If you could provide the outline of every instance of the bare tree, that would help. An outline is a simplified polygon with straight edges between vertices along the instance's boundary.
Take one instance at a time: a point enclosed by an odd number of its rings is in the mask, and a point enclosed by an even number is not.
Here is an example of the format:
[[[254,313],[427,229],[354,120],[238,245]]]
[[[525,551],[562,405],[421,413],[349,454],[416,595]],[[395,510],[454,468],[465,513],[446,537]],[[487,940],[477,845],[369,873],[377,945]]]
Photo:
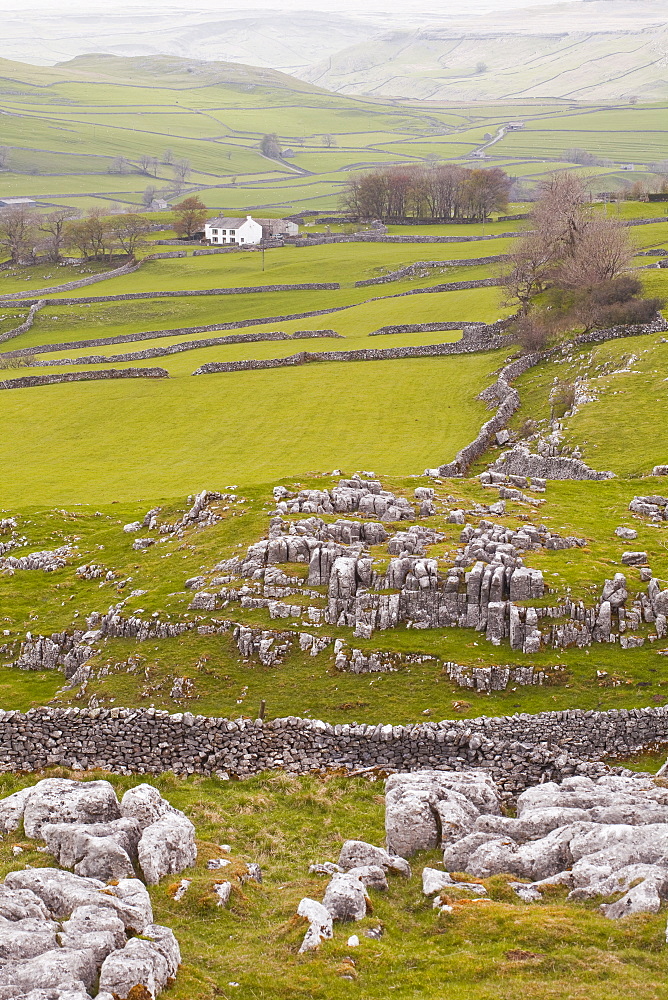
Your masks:
[[[613,220],[600,215],[592,215],[581,230],[577,243],[559,264],[555,278],[561,287],[573,289],[590,288],[601,283],[613,280],[627,270],[632,260],[634,253],[628,228]]]
[[[112,221],[101,208],[93,208],[87,212],[85,217],[70,223],[67,230],[69,243],[77,248],[84,257],[93,257],[101,261],[107,256],[111,258],[115,242]]]
[[[157,177],[159,166],[159,162],[156,157],[146,154],[142,154],[139,159],[139,166],[142,172],[153,177]]]
[[[533,298],[545,289],[550,279],[554,265],[553,249],[550,241],[546,241],[541,233],[531,232],[516,242],[520,245],[514,247],[509,256],[509,266],[503,280],[508,294],[508,304],[518,305],[522,315],[526,316],[530,309]]]
[[[9,167],[10,156],[11,150],[9,146],[0,146],[0,169],[8,169]]]
[[[172,169],[174,174],[174,183],[175,189],[179,192],[181,191],[191,171],[190,162],[186,159],[175,160],[172,165]]]
[[[144,207],[149,208],[155,199],[157,192],[157,188],[153,185],[148,185],[145,189],[142,196],[142,203]]]
[[[40,219],[38,229],[43,236],[40,242],[40,248],[52,262],[57,263],[62,259],[62,250],[67,242],[67,223],[72,214],[70,210],[60,209]]]
[[[330,134],[325,134],[322,138],[322,144],[327,148],[331,148],[336,146],[336,140],[334,136]]]
[[[168,147],[163,154],[162,163],[166,165],[171,165],[174,161],[174,154],[172,149]]]
[[[0,210],[0,246],[9,256],[12,263],[18,263],[33,257],[33,250],[36,233],[36,216],[26,205],[18,205]]]
[[[132,167],[128,159],[123,156],[117,156],[112,161],[108,169],[109,174],[116,174],[125,175],[131,173]]]
[[[131,213],[112,220],[110,230],[118,247],[130,257],[134,257],[137,250],[146,244],[146,237],[151,229],[150,223],[143,217],[135,213]]]

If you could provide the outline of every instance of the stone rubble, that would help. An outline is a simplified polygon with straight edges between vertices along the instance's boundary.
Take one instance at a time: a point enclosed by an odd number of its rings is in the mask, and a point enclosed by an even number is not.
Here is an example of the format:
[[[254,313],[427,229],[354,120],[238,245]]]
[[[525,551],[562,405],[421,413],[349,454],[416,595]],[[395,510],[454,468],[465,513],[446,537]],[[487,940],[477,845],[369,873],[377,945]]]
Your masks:
[[[510,883],[518,895],[527,902],[540,900],[542,888],[559,883],[570,887],[569,899],[578,900],[624,894],[617,902],[600,904],[601,913],[613,920],[638,912],[657,913],[662,901],[668,899],[668,866],[665,859],[668,840],[668,791],[647,774],[605,775],[595,779],[582,775],[564,778],[559,785],[551,780],[527,789],[517,797],[517,818],[502,816],[500,790],[488,775],[473,771],[453,775],[427,770],[413,774],[394,774],[386,782],[386,827],[388,847],[406,858],[418,850],[443,849],[444,872],[428,868],[423,870],[423,889],[427,896],[446,888],[465,888],[475,893],[485,892],[477,884],[456,883],[448,872],[457,870],[481,879],[506,872],[530,881]]]
[[[134,871],[133,862],[139,860],[146,880],[152,882],[168,872],[180,871],[195,860],[194,831],[186,817],[167,803],[151,785],[139,785],[127,792],[120,802],[107,781],[75,781],[57,778],[43,780],[0,801],[0,826],[7,832],[16,831],[22,819],[27,837],[46,840],[46,847],[61,865],[75,868],[74,873],[55,868],[29,868],[9,873],[0,888],[0,995],[7,1000],[38,996],[54,1000],[88,1000],[92,997],[126,1000],[139,994],[153,1000],[175,980],[181,959],[178,943],[170,929],[154,923],[149,893]],[[164,823],[188,824],[179,837],[165,838]]]

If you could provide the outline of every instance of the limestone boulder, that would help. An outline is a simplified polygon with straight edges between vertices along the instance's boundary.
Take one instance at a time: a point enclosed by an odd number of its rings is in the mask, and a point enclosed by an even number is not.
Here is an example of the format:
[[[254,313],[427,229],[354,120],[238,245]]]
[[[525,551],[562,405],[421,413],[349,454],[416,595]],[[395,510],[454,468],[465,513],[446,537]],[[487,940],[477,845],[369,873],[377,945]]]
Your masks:
[[[657,913],[661,905],[661,899],[656,884],[650,880],[645,880],[629,890],[620,900],[611,904],[602,904],[600,908],[602,913],[609,919],[617,919],[637,913]]]
[[[65,982],[74,980],[84,984],[86,989],[91,989],[97,977],[97,967],[92,953],[85,950],[57,948],[42,953],[32,958],[16,961],[0,966],[0,986],[11,986],[18,990],[15,996],[21,996],[21,991],[26,993],[30,990],[54,988]]]
[[[471,830],[479,813],[500,815],[500,801],[497,789],[489,776],[480,772],[449,772],[427,770],[405,774],[394,774],[386,781],[386,805],[385,820],[388,851],[406,858],[416,851],[440,846],[443,828],[448,841],[457,839]]]
[[[348,873],[334,875],[327,887],[323,901],[323,905],[330,914],[333,920],[347,921],[363,919],[366,915],[369,899],[363,882],[358,878]]]
[[[0,919],[0,961],[15,961],[32,958],[43,953],[54,949],[57,945],[56,934],[58,926],[53,920],[31,917],[16,920]]]
[[[177,874],[195,863],[197,852],[195,841],[195,831],[193,825],[184,815],[176,813],[167,813],[160,819],[145,828],[138,845],[138,860],[145,878],[148,884],[157,884],[165,874]]]
[[[182,815],[180,811],[176,809],[163,797],[155,786],[146,783],[142,783],[126,791],[121,800],[120,807],[120,813],[122,817],[136,821],[141,831],[161,818],[168,813]]]
[[[380,866],[383,870],[397,872],[410,878],[410,867],[403,857],[390,854],[385,850],[362,841],[350,840],[343,843],[338,862],[339,868],[346,872],[356,867],[374,866]]]
[[[0,832],[5,833],[11,833],[16,831],[19,827],[22,820],[26,803],[33,789],[32,786],[18,791],[0,800]]]
[[[119,804],[113,788],[109,782],[101,780],[95,781],[75,781],[70,779],[52,778],[42,780],[32,787],[26,799],[23,816],[25,833],[28,838],[35,839],[41,836],[42,827],[48,823],[74,823],[89,824],[106,823],[120,818]]]
[[[28,918],[36,918],[42,920],[47,920],[50,914],[42,899],[29,889],[12,889],[2,883],[0,887],[0,918],[11,921],[16,921]]]
[[[302,917],[309,921],[309,926],[299,950],[300,954],[310,951],[317,950],[323,940],[327,940],[333,938],[333,922],[331,913],[324,905],[312,899],[305,897],[300,901],[297,911],[298,916]]]
[[[367,865],[350,869],[348,873],[352,876],[359,879],[366,888],[373,888],[380,891],[387,891],[388,887],[388,881],[383,867],[375,865]]]

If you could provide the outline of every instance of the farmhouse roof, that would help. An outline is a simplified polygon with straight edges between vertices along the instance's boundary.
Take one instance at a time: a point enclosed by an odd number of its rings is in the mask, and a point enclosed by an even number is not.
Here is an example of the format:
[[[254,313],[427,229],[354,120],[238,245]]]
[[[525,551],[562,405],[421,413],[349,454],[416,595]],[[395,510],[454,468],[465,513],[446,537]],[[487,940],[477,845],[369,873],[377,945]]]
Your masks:
[[[5,198],[0,198],[0,204],[7,207],[15,205],[31,204],[35,203],[33,198],[27,197],[7,197]]]
[[[217,217],[207,220],[207,225],[229,229],[235,229],[239,228],[248,221],[254,221],[250,215],[245,218],[221,217]]]

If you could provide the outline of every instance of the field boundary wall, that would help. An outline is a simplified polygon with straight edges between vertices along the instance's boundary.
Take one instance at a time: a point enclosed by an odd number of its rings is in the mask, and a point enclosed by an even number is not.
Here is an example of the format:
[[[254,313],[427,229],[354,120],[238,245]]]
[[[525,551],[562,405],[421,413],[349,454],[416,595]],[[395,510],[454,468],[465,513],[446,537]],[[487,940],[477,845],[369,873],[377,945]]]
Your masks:
[[[515,792],[548,778],[560,780],[568,774],[604,772],[603,765],[589,764],[607,756],[620,757],[668,742],[668,706],[602,712],[573,710],[507,717],[425,722],[407,726],[339,724],[291,717],[270,721],[216,718],[148,709],[68,709],[38,708],[26,712],[0,711],[0,770],[32,772],[54,765],[82,769],[101,768],[115,773],[224,773],[247,777],[268,770],[280,769],[296,773],[340,769],[347,771],[370,769],[409,771],[435,767],[450,770],[485,768],[509,791]]]

